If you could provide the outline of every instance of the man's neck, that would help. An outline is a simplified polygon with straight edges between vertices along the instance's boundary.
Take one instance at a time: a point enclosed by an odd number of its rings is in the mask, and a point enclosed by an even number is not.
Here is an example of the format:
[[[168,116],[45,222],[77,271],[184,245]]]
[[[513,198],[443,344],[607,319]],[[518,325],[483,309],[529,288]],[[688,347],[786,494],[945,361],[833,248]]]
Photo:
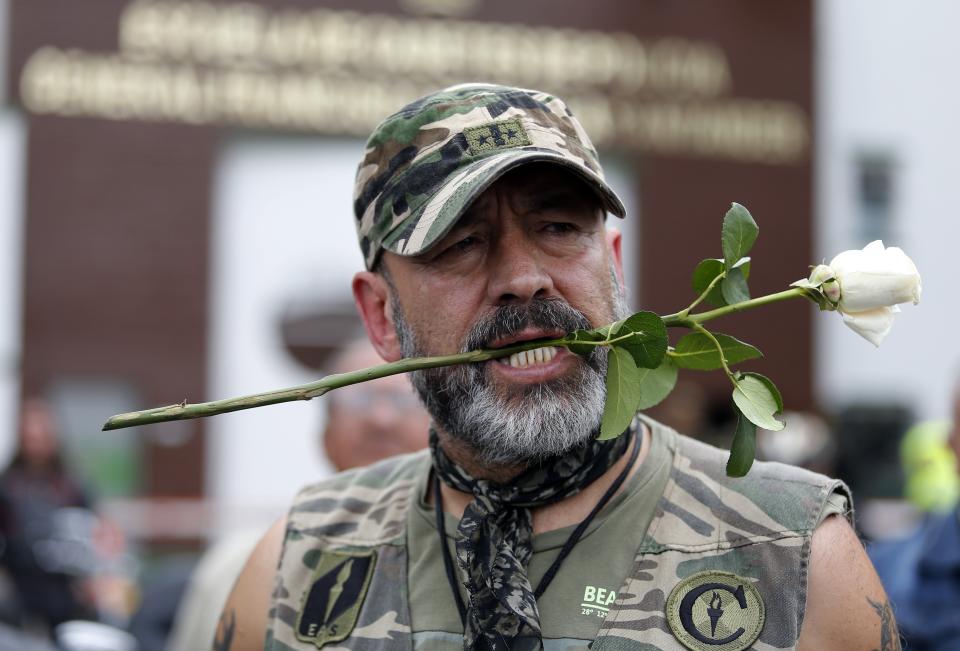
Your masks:
[[[532,509],[534,534],[577,524],[585,518],[618,476],[630,459],[632,446],[601,476],[575,495],[555,503]],[[519,475],[526,467],[521,465],[500,468],[495,472],[477,463],[477,456],[467,444],[455,441],[443,432],[439,432],[439,443],[448,457],[473,476],[503,483]],[[441,482],[441,490],[443,510],[459,519],[467,506],[474,498],[471,494],[458,491]],[[650,430],[641,422],[639,435],[630,445],[641,445],[637,458],[627,477],[632,476],[640,466],[648,453],[650,446]],[[433,502],[432,485],[427,500]],[[627,482],[623,483],[618,492],[625,489]]]
[[[479,453],[470,444],[452,436],[438,425],[433,424],[438,436],[438,443],[448,458],[474,478],[488,480],[500,484],[507,483],[524,472],[528,467],[525,463],[509,464],[504,464],[493,466],[481,462]]]

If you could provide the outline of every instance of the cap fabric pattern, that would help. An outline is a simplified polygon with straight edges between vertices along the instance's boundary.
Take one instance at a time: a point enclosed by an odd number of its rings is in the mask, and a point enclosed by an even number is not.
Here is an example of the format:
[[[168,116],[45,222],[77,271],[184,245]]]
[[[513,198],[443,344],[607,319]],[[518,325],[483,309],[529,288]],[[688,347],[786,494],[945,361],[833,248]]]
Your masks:
[[[606,210],[620,217],[625,216],[625,207],[604,179],[596,151],[582,126],[560,99],[545,92],[485,84],[465,84],[444,89],[413,102],[383,121],[371,135],[355,181],[354,208],[358,237],[367,269],[373,268],[383,249],[406,257],[421,254],[446,235],[475,198],[506,172],[527,162],[554,162],[579,175],[598,196]]]

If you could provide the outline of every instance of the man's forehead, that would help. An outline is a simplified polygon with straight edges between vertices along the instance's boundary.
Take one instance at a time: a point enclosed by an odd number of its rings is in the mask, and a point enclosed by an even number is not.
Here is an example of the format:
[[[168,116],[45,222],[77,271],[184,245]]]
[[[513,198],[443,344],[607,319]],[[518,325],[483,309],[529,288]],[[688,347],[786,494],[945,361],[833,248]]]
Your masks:
[[[521,204],[554,197],[573,200],[580,199],[586,202],[595,203],[598,209],[602,206],[602,202],[578,176],[556,165],[544,164],[530,164],[510,171],[496,181],[485,191],[469,204],[457,225],[467,223],[477,217],[478,208],[490,201],[500,192],[510,192],[510,199]]]
[[[556,164],[540,162],[536,162],[520,166],[507,172],[493,183],[491,187],[499,185],[509,185],[532,191],[542,189],[572,186],[589,193],[590,191],[586,183],[575,174]]]

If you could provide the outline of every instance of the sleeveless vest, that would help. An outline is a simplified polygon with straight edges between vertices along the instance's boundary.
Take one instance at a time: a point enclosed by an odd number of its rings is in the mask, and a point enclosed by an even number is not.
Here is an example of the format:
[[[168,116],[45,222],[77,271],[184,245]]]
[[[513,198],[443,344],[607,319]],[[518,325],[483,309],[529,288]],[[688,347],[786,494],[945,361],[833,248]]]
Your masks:
[[[665,608],[672,590],[685,578],[703,571],[729,572],[749,580],[760,594],[766,611],[763,627],[751,650],[771,651],[795,648],[804,616],[811,535],[835,492],[851,500],[844,483],[781,463],[756,462],[746,478],[728,478],[723,471],[728,453],[670,431],[670,445],[674,452],[670,477],[633,564],[592,645],[593,650],[681,651],[686,648],[672,634]],[[414,650],[407,584],[406,526],[408,509],[417,501],[417,482],[431,467],[427,451],[385,461],[373,466],[341,474],[302,490],[290,511],[268,618],[266,651],[315,650],[319,645],[361,651],[371,649]]]

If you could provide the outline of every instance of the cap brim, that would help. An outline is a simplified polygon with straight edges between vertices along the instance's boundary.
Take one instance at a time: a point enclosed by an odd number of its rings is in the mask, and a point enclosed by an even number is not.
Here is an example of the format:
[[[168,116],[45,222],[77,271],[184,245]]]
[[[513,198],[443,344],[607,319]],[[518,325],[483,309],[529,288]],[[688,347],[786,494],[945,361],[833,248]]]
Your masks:
[[[383,249],[402,256],[413,256],[425,252],[446,235],[474,200],[507,172],[523,165],[538,162],[545,162],[558,165],[574,173],[584,181],[600,200],[606,211],[622,218],[627,214],[624,205],[617,195],[601,177],[588,168],[560,155],[546,151],[529,151],[515,150],[479,160],[463,168],[431,197],[422,208],[413,213],[384,238],[381,245]]]

